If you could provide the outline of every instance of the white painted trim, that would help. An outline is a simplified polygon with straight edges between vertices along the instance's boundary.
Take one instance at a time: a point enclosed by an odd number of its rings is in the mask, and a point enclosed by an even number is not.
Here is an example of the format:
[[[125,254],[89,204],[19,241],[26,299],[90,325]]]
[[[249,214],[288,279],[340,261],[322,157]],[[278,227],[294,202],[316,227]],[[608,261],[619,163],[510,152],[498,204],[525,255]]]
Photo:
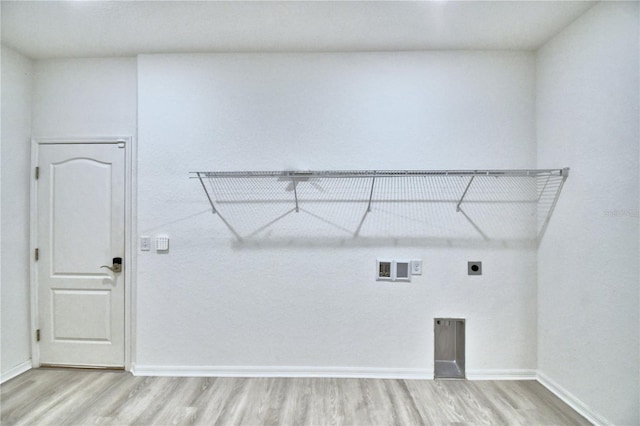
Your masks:
[[[31,360],[28,360],[18,365],[13,367],[7,371],[3,373],[0,378],[0,383],[4,383],[16,377],[33,368]]]
[[[330,367],[295,366],[177,366],[155,365],[134,365],[131,370],[134,375],[139,376],[201,377],[306,377],[399,379],[434,380],[433,370],[421,369],[395,368]],[[507,370],[475,370],[467,371],[467,380],[537,380],[536,370],[524,369],[509,369]]]
[[[113,136],[89,136],[85,137],[81,136],[53,137],[39,137],[33,138],[34,142],[39,145],[50,144],[94,144],[107,143],[109,144],[116,143],[120,140],[129,140],[132,136],[118,135]]]
[[[39,348],[35,338],[35,330],[39,328],[37,288],[37,265],[32,254],[37,246],[38,237],[37,232],[38,218],[37,211],[37,182],[33,173],[38,164],[39,154],[38,149],[40,145],[51,144],[113,144],[125,142],[125,266],[124,270],[125,278],[125,317],[124,344],[125,348],[124,367],[130,372],[134,355],[135,339],[134,329],[135,285],[134,281],[137,249],[136,239],[137,217],[135,213],[137,194],[136,166],[137,152],[133,136],[123,136],[81,137],[75,136],[73,137],[60,137],[32,138],[31,143],[31,163],[30,246],[30,277],[31,321],[31,363],[35,369],[40,366],[40,357]]]
[[[135,358],[136,338],[136,313],[135,308],[137,283],[135,279],[137,276],[137,255],[138,253],[137,236],[137,143],[135,137],[127,137],[125,151],[126,159],[125,163],[126,171],[126,177],[125,200],[126,205],[125,220],[125,261],[127,266],[125,272],[125,370],[130,371],[132,370]]]
[[[170,366],[136,365],[132,370],[133,374],[137,376],[201,377],[279,377],[296,378],[301,377],[342,378],[404,379],[429,380],[433,379],[433,371],[422,369],[390,368],[331,367],[264,366]]]
[[[33,256],[34,251],[37,246],[38,236],[37,232],[38,224],[37,183],[34,173],[39,161],[38,141],[35,139],[31,139],[31,155],[30,182],[30,250],[29,254],[30,274],[30,302],[31,307],[30,312],[31,325],[30,330],[31,358],[32,365],[36,368],[40,366],[40,358],[39,347],[36,340],[35,332],[38,328],[39,319],[38,314],[38,298],[37,285],[38,281],[37,266]]]
[[[480,369],[476,370],[466,370],[466,378],[469,380],[536,380],[537,378],[536,370],[532,369]]]
[[[543,373],[538,370],[537,377],[537,381],[541,384],[565,403],[578,413],[587,419],[588,421],[597,426],[604,425],[609,425],[613,424],[598,414],[593,412],[588,406],[575,396]]]

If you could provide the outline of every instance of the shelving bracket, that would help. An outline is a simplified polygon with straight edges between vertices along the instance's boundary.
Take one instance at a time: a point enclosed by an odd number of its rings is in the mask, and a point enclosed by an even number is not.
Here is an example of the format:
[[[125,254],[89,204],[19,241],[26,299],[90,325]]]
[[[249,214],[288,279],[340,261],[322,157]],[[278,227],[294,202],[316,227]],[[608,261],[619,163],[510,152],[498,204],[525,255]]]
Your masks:
[[[470,187],[475,177],[475,175],[473,175],[470,179],[461,197],[456,206],[456,211],[459,212],[461,211],[460,206]]]
[[[216,213],[217,212],[214,204],[206,186],[202,178],[201,172],[196,172],[197,177],[199,180],[210,204],[212,209],[212,213]]]

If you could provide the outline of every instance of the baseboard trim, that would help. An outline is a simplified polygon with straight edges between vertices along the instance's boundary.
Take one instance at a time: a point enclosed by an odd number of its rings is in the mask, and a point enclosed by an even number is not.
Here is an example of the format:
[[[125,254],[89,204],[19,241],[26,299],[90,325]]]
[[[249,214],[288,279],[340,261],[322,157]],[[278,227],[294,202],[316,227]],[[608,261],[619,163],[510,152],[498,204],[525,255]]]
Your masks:
[[[185,366],[133,365],[131,371],[133,375],[140,376],[200,377],[290,377],[355,378],[428,380],[433,380],[433,371],[425,369],[340,367],[305,367],[283,366]],[[467,370],[467,380],[537,380],[536,370],[522,369],[509,369],[507,370]]]
[[[591,411],[589,407],[567,390],[544,374],[538,371],[537,376],[537,381],[541,384],[565,403],[578,413],[587,419],[588,421],[597,426],[608,425],[613,424],[601,416]]]
[[[32,362],[30,359],[14,367],[3,373],[0,378],[0,383],[4,383],[9,380],[16,377],[32,368]]]
[[[532,369],[480,369],[476,370],[466,370],[466,379],[475,381],[482,380],[536,380],[537,378],[536,370]]]
[[[433,371],[421,369],[408,369],[341,367],[320,367],[254,366],[169,366],[135,365],[132,369],[132,374],[139,376],[201,377],[265,377],[298,378],[309,377],[334,378],[365,378],[388,379],[413,379],[418,380],[433,379]]]

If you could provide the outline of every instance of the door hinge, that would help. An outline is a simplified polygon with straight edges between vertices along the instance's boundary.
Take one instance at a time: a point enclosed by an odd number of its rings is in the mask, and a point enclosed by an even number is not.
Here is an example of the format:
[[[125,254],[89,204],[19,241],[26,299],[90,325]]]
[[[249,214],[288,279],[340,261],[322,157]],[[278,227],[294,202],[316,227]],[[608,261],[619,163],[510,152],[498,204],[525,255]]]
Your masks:
[[[35,261],[38,261],[39,259],[39,248],[36,248],[35,251],[34,256],[35,254]]]
[[[38,343],[41,339],[41,336],[40,329],[37,329],[36,332],[36,340]]]
[[[39,167],[35,167],[35,179],[38,180],[39,178]]]

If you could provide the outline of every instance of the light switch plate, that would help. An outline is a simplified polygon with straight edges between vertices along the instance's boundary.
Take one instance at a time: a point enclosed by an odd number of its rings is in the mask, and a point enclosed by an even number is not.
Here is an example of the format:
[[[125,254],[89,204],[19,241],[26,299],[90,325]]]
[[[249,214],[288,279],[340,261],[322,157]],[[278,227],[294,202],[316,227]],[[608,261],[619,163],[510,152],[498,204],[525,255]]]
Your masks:
[[[155,240],[156,246],[156,251],[167,251],[169,248],[169,237],[166,235],[157,235]]]
[[[140,250],[143,251],[150,251],[151,249],[151,238],[148,236],[141,236],[140,239]]]

